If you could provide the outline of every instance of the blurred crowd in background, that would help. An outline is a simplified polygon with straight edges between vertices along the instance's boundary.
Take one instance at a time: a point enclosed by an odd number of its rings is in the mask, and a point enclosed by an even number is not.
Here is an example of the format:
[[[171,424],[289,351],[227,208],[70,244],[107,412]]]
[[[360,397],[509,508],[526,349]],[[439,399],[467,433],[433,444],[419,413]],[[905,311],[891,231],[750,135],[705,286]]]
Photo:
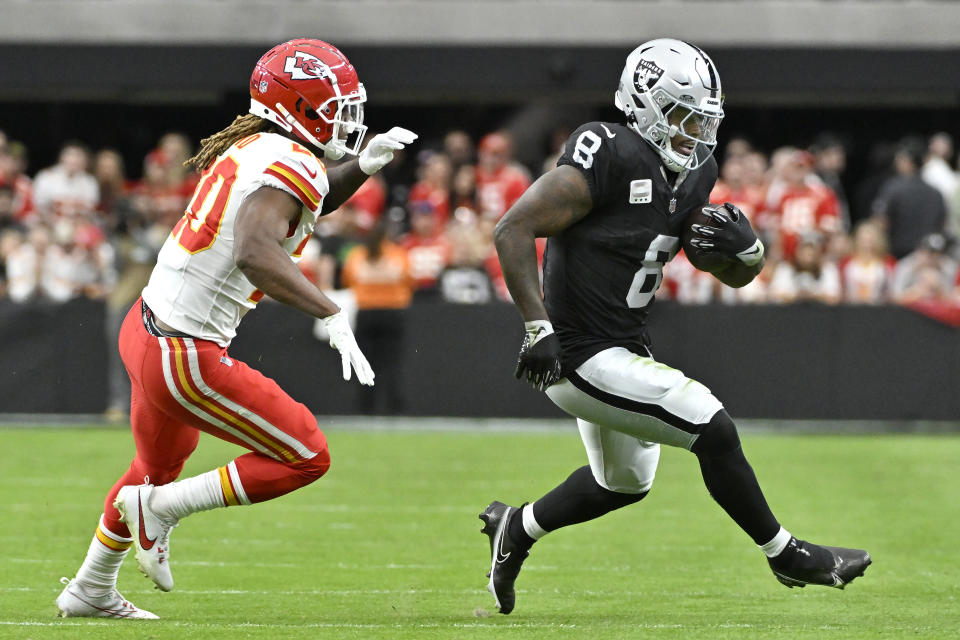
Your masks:
[[[960,307],[960,244],[960,184],[953,141],[946,133],[875,144],[870,156],[870,170],[853,186],[844,179],[847,149],[840,138],[824,132],[804,148],[763,149],[742,138],[729,139],[718,153],[720,176],[710,201],[734,203],[748,216],[767,246],[768,263],[760,277],[742,289],[729,289],[693,267],[681,255],[666,266],[659,298],[672,298],[684,304],[731,303],[907,304],[954,310]],[[511,135],[503,130],[475,138],[457,129],[417,147],[371,179],[336,213],[322,219],[300,265],[312,282],[360,309],[400,309],[424,299],[473,304],[509,299],[492,242],[493,226],[539,174],[553,166],[568,131],[557,131],[551,139],[555,151],[534,168],[515,163]],[[0,298],[20,303],[40,299],[63,301],[82,296],[106,300],[108,308],[122,314],[145,285],[161,245],[186,208],[199,176],[182,167],[197,143],[176,132],[167,133],[132,172],[116,149],[91,150],[81,141],[64,142],[56,165],[28,174],[28,149],[0,130]]]

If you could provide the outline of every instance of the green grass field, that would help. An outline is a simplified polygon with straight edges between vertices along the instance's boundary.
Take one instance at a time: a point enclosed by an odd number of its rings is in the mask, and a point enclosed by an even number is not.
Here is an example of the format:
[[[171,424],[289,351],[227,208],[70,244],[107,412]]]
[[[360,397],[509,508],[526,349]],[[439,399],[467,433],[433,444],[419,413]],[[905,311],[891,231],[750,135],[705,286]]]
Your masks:
[[[367,638],[732,638],[960,638],[960,502],[956,475],[960,444],[957,436],[744,436],[744,445],[777,516],[794,533],[821,543],[866,547],[874,557],[873,567],[845,591],[813,587],[789,590],[775,581],[760,553],[710,499],[701,483],[695,457],[684,451],[664,449],[655,489],[644,502],[598,520],[554,533],[535,547],[518,582],[518,606],[511,616],[498,615],[484,587],[488,552],[477,514],[494,498],[517,503],[537,497],[586,460],[572,421],[568,429],[548,432],[327,431],[333,456],[331,473],[314,485],[267,504],[202,513],[183,521],[172,537],[175,591],[161,594],[136,572],[132,554],[121,572],[120,589],[129,599],[164,618],[154,622],[63,620],[54,617],[60,577],[74,575],[97,523],[104,493],[128,463],[133,447],[128,431],[111,429],[0,429],[3,452],[0,461],[0,638]],[[224,463],[236,454],[235,448],[205,436],[183,473],[188,476]]]

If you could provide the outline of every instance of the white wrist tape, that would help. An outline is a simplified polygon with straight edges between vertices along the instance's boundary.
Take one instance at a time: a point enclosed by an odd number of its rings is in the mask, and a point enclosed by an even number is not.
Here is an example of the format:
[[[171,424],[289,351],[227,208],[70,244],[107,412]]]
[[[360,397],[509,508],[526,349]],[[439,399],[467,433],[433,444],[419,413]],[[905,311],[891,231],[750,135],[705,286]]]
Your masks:
[[[753,266],[762,260],[764,255],[764,246],[758,238],[753,245],[747,249],[736,254],[736,257],[747,266]]]
[[[531,347],[544,338],[554,333],[554,330],[550,321],[544,320],[525,321],[525,328],[529,342]]]

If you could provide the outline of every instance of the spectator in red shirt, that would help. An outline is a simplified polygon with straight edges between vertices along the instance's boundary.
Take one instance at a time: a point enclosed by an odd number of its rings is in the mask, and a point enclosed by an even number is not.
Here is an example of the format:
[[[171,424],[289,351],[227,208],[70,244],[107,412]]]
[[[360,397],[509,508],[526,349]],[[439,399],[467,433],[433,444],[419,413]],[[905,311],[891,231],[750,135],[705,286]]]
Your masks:
[[[344,204],[343,207],[349,207],[355,211],[355,224],[365,233],[374,228],[380,220],[386,207],[387,193],[383,180],[378,174],[368,178]]]
[[[771,211],[779,237],[781,251],[786,259],[792,259],[796,251],[800,235],[818,232],[825,237],[825,244],[829,244],[829,236],[841,231],[841,221],[839,216],[838,201],[834,193],[818,179],[813,176],[813,157],[806,151],[793,151],[784,161],[781,174],[783,182],[780,192]]]
[[[0,130],[0,185],[5,185],[12,189],[13,195],[13,208],[14,216],[19,222],[24,222],[34,213],[33,194],[33,182],[25,173],[27,162],[26,148],[20,143],[7,140],[5,134]]]
[[[764,202],[764,195],[761,187],[747,182],[743,156],[733,156],[725,159],[721,169],[721,177],[716,183],[710,195],[710,202],[717,203],[729,202],[737,206],[752,222],[763,208]]]
[[[410,232],[401,239],[400,246],[407,251],[410,273],[413,279],[418,299],[432,296],[437,293],[438,278],[451,261],[451,244],[444,234],[440,217],[426,201],[412,203],[409,208],[410,218]]]
[[[851,220],[848,203],[841,177],[846,168],[847,160],[846,146],[840,138],[831,132],[824,132],[818,136],[811,146],[810,151],[813,156],[814,164],[814,172],[813,177],[817,178],[834,193],[837,199],[837,209],[842,229],[848,231],[851,227]]]
[[[192,144],[187,136],[178,132],[168,132],[162,136],[158,142],[157,151],[161,152],[169,161],[167,167],[169,174],[170,184],[175,185],[178,190],[188,197],[192,194],[200,178],[199,174],[186,166],[186,162],[193,154]]]
[[[189,194],[185,194],[170,169],[171,160],[162,151],[154,150],[145,156],[143,179],[134,185],[131,191],[131,205],[142,220],[149,224],[157,223],[171,228],[182,215],[189,201]]]
[[[476,170],[477,196],[480,214],[498,221],[531,184],[529,173],[522,167],[512,161],[512,140],[506,132],[490,133],[482,139],[478,147],[478,164]]]
[[[452,164],[449,158],[444,154],[435,153],[430,155],[421,166],[419,170],[419,180],[411,187],[408,197],[408,204],[426,203],[433,210],[442,226],[447,223],[451,210],[451,200]]]

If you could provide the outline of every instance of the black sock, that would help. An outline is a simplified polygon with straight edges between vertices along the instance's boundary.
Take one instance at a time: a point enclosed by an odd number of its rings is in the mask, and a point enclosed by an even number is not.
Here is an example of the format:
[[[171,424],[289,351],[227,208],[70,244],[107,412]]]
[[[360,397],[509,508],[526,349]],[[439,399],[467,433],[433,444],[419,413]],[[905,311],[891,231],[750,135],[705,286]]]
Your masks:
[[[769,559],[770,565],[778,569],[801,569],[823,567],[831,567],[834,562],[833,554],[820,546],[792,537],[781,553],[774,557]]]
[[[759,545],[769,542],[779,531],[780,525],[770,510],[754,473],[743,453],[735,427],[724,410],[717,413],[692,448],[699,461],[704,482],[711,496],[744,531]]]
[[[647,493],[630,494],[611,491],[599,485],[594,478],[590,466],[583,466],[575,471],[562,483],[533,504],[534,515],[540,527],[549,532],[562,527],[594,519],[616,509],[635,503],[642,499]],[[535,541],[526,534],[522,524],[522,513],[518,510],[508,523],[509,533],[514,542],[528,546]]]
[[[714,499],[743,530],[759,545],[769,542],[779,531],[780,526],[767,504],[754,473],[742,452],[742,448],[738,448],[721,457],[712,458],[704,456],[699,458],[702,475],[709,492]]]
[[[530,547],[536,541],[528,535],[525,530],[522,523],[522,512],[523,506],[513,513],[507,525],[507,532],[510,538],[514,543],[523,547]]]

